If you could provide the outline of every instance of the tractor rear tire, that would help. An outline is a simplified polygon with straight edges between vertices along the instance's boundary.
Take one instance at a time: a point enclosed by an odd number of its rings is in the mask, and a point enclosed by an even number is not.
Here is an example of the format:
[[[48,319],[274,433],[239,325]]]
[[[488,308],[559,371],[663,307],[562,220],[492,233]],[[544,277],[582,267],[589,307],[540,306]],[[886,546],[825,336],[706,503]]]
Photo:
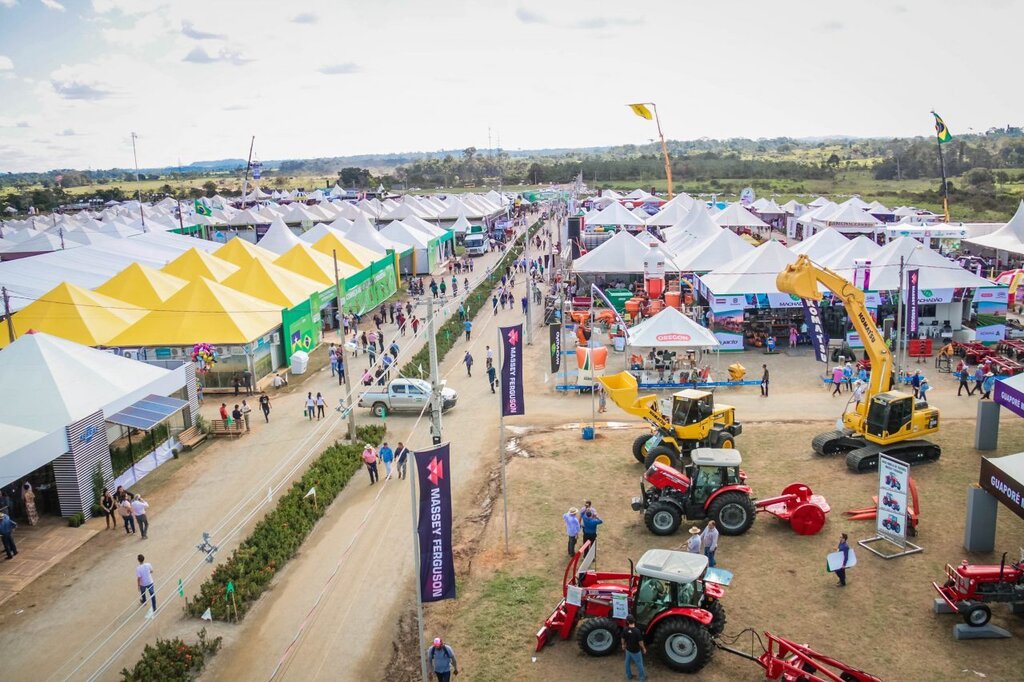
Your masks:
[[[667,445],[658,445],[648,451],[644,464],[648,469],[656,462],[660,462],[669,466],[677,470],[681,470],[681,458],[679,452],[672,447]]]
[[[652,437],[649,435],[643,435],[638,437],[633,441],[632,448],[632,453],[634,457],[639,463],[644,464],[646,459],[647,454],[646,443]]]
[[[620,647],[621,630],[612,618],[598,617],[586,619],[579,626],[577,632],[577,640],[580,647],[587,655],[597,657],[606,656],[619,651]]]
[[[987,604],[975,602],[966,609],[963,613],[963,618],[966,624],[971,627],[984,627],[991,619],[992,614],[990,608]]]
[[[677,672],[694,673],[700,671],[713,658],[714,646],[710,632],[696,621],[683,617],[670,617],[656,625],[653,640],[658,656],[666,666]]]
[[[723,535],[736,536],[743,534],[752,526],[756,515],[756,510],[754,504],[747,495],[737,491],[730,491],[722,494],[715,498],[707,510],[707,518],[715,520],[717,528]]]
[[[725,628],[726,622],[726,615],[724,607],[720,601],[716,600],[708,604],[703,607],[713,615],[713,620],[707,627],[712,636],[716,637],[722,634]]]
[[[721,431],[717,437],[713,445],[714,448],[727,449],[735,449],[735,439],[733,435],[726,431]]]
[[[678,529],[682,520],[682,513],[676,506],[668,502],[659,500],[652,503],[646,510],[644,516],[645,523],[650,532],[659,536],[673,535]]]

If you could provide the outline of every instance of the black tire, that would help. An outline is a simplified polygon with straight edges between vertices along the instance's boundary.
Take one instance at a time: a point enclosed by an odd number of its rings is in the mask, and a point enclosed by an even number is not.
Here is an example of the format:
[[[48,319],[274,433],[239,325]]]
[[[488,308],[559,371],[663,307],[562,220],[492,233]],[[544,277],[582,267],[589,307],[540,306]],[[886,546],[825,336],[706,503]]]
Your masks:
[[[645,461],[645,466],[649,468],[659,459],[667,460],[668,465],[677,470],[681,469],[681,458],[677,450],[670,446],[661,444],[648,451]]]
[[[371,411],[374,416],[380,418],[384,418],[387,413],[387,407],[383,402],[378,402],[373,404]]]
[[[659,623],[655,630],[653,640],[658,656],[666,666],[677,672],[695,673],[701,670],[713,658],[714,648],[711,635],[708,630],[695,621],[684,617],[670,617]]]
[[[659,536],[666,536],[674,534],[681,524],[682,514],[676,506],[668,502],[659,500],[652,503],[645,511],[644,520],[649,532]]]
[[[991,609],[987,604],[981,603],[974,603],[964,610],[962,614],[964,622],[969,626],[974,627],[982,627],[987,624],[991,619]]]
[[[651,437],[650,435],[643,435],[638,437],[633,441],[632,448],[632,453],[634,457],[639,463],[644,464],[647,456],[646,443]]]
[[[707,511],[707,518],[715,520],[717,528],[723,535],[736,536],[745,533],[753,524],[756,513],[755,506],[748,496],[738,491],[724,492],[714,499]]]
[[[621,632],[615,621],[609,618],[600,617],[585,619],[579,626],[577,632],[577,640],[580,647],[587,655],[597,657],[606,656],[619,651]]]
[[[713,615],[713,619],[710,625],[707,626],[711,635],[717,637],[724,631],[727,619],[724,607],[720,601],[715,600],[703,607]]]
[[[718,436],[713,446],[714,448],[727,449],[735,449],[735,438],[731,433],[723,431]]]

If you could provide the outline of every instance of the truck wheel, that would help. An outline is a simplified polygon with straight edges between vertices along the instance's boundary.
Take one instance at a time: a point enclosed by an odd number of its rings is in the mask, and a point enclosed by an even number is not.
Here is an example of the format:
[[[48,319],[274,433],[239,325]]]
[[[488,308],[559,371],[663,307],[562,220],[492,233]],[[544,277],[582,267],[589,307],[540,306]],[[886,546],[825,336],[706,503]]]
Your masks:
[[[756,512],[754,505],[748,496],[740,492],[734,491],[724,493],[715,498],[707,509],[707,517],[716,521],[716,525],[723,535],[732,536],[740,535],[746,532],[753,524]]]
[[[633,441],[632,448],[632,453],[635,459],[641,464],[645,463],[647,454],[646,443],[652,437],[649,435],[643,435],[638,437]]]
[[[644,519],[647,528],[654,534],[660,536],[666,536],[674,534],[681,524],[682,516],[678,508],[673,504],[660,500],[652,503],[645,512]]]
[[[586,654],[597,657],[609,655],[619,650],[620,636],[620,629],[612,619],[602,617],[586,619],[579,627],[577,633],[577,640],[580,647]]]
[[[713,447],[724,449],[735,449],[735,444],[734,437],[732,434],[723,431],[719,435]]]
[[[710,633],[696,621],[681,617],[669,617],[656,626],[653,641],[659,657],[667,667],[678,672],[693,673],[700,671],[712,659],[714,648]]]
[[[679,453],[672,447],[665,445],[659,445],[649,450],[645,460],[645,466],[649,468],[656,462],[664,464],[678,470],[681,468],[681,461]]]
[[[969,607],[963,613],[963,618],[966,624],[972,627],[981,627],[987,624],[991,618],[991,609],[987,604],[979,603],[975,603]]]
[[[713,615],[713,620],[707,627],[712,636],[718,636],[723,632],[726,624],[726,615],[724,607],[720,601],[715,600],[703,607]]]
[[[387,406],[383,403],[379,402],[372,405],[371,411],[374,416],[380,418],[384,418],[387,413]]]

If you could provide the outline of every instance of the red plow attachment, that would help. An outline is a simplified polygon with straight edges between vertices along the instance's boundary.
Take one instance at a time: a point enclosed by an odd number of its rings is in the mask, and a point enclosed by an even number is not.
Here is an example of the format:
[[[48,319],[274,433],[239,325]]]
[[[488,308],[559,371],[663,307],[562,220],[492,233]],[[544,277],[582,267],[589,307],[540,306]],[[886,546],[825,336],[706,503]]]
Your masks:
[[[759,641],[763,652],[760,656],[717,643],[720,649],[758,663],[765,670],[765,679],[787,682],[881,682],[881,678],[860,670],[812,649],[806,645],[801,645],[789,640],[765,632],[763,638],[767,640],[767,645],[756,632],[748,629],[752,637]]]
[[[784,489],[779,496],[754,501],[758,512],[765,512],[787,522],[795,532],[801,535],[814,535],[821,531],[826,521],[826,515],[831,509],[824,496],[815,494],[807,485],[800,483],[792,483]]]

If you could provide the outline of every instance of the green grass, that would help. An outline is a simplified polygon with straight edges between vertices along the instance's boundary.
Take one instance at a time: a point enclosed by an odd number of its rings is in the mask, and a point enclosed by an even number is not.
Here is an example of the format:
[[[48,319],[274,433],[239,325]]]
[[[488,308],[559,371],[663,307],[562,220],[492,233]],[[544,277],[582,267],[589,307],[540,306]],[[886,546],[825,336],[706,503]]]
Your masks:
[[[469,619],[470,641],[465,645],[477,652],[488,652],[477,662],[479,667],[473,670],[473,679],[485,682],[513,679],[521,657],[510,657],[507,652],[523,650],[531,645],[532,636],[536,629],[536,614],[544,610],[548,603],[545,579],[534,575],[513,575],[500,570],[484,583],[479,600],[489,608],[474,610]]]

